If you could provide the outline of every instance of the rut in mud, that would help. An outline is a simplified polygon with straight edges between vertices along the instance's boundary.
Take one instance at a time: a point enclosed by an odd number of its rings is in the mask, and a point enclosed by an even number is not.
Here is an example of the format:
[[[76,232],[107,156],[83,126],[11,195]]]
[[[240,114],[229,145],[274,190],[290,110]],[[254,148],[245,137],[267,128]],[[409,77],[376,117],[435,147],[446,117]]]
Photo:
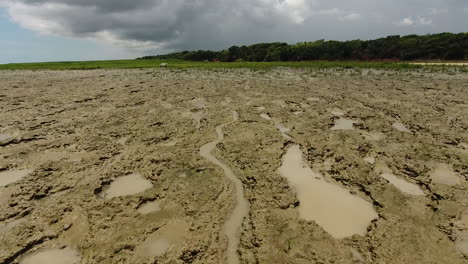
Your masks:
[[[227,248],[225,254],[227,264],[235,264],[240,263],[239,257],[237,252],[240,242],[240,230],[244,219],[248,216],[249,208],[249,204],[244,195],[244,191],[242,183],[236,176],[230,167],[215,157],[212,153],[218,143],[220,143],[224,138],[223,128],[228,125],[238,120],[238,113],[233,111],[233,121],[220,125],[216,127],[217,139],[200,147],[200,155],[214,164],[222,168],[225,176],[234,184],[234,188],[236,205],[234,209],[224,225],[224,233],[228,241]]]

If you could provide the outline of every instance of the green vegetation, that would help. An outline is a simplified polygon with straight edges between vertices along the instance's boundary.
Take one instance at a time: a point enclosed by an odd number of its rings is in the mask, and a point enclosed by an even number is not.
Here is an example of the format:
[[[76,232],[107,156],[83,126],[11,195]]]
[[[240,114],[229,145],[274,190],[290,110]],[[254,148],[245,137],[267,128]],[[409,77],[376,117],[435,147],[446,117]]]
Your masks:
[[[303,42],[292,45],[285,43],[262,43],[249,46],[233,46],[226,50],[218,51],[186,51],[173,53],[165,55],[148,56],[141,59],[176,59],[194,61],[211,61],[234,62],[244,61],[255,62],[294,61],[300,61],[323,60],[332,61],[336,60],[341,61],[345,60],[360,61],[385,60],[468,60],[468,33],[454,34],[450,33],[437,34],[420,36],[416,35],[410,35],[401,37],[397,35],[378,39],[365,41],[361,40],[343,41],[345,42],[320,40],[313,42]]]
[[[160,63],[166,63],[169,68],[238,68],[267,69],[277,67],[308,68],[340,68],[347,69],[358,68],[393,69],[443,68],[447,66],[434,65],[430,66],[417,65],[401,62],[411,60],[468,60],[468,33],[453,34],[448,32],[439,34],[421,36],[411,35],[402,37],[394,36],[369,41],[355,40],[342,42],[321,40],[313,42],[303,42],[292,45],[284,43],[262,43],[249,46],[234,47],[221,51],[186,51],[173,53],[165,55],[149,56],[134,60],[91,61],[71,62],[22,63],[8,64],[0,64],[0,70],[77,70],[100,69],[127,69],[160,67]],[[461,67],[460,71],[467,72],[466,67]]]
[[[137,60],[94,61],[74,62],[57,62],[35,63],[26,63],[6,64],[0,65],[0,70],[80,70],[103,69],[124,69],[151,68],[160,67],[160,63],[167,63],[167,67],[172,68],[240,68],[263,69],[268,69],[278,67],[307,68],[342,68],[346,69],[355,68],[395,69],[412,69],[425,67],[425,66],[391,62],[328,62],[324,61],[304,62],[216,62],[173,60],[145,59]]]

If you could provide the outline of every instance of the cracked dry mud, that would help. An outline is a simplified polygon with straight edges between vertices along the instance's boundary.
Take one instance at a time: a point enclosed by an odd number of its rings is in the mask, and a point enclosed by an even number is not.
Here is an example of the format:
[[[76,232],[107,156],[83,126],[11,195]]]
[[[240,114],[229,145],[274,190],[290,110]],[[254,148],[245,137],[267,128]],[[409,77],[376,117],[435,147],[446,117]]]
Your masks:
[[[58,263],[295,263],[468,263],[468,74],[454,71],[449,74],[420,71],[332,70],[277,69],[263,72],[248,70],[205,70],[144,69],[138,70],[48,71],[0,71],[0,222],[0,263],[39,263],[52,259]],[[314,190],[323,186],[340,192],[340,199],[332,193],[308,192],[309,188],[288,178],[298,176]],[[213,142],[215,146],[208,152],[219,164],[202,156],[199,149]],[[247,216],[233,213],[245,197]],[[226,224],[233,220],[237,216],[233,232],[225,232]],[[291,157],[286,154],[291,149],[295,151],[290,172],[286,163]],[[238,121],[232,122],[232,111],[238,112]],[[359,202],[362,209],[354,209],[353,199]],[[343,212],[337,209],[344,203],[349,204]],[[227,178],[226,167],[236,178]]]

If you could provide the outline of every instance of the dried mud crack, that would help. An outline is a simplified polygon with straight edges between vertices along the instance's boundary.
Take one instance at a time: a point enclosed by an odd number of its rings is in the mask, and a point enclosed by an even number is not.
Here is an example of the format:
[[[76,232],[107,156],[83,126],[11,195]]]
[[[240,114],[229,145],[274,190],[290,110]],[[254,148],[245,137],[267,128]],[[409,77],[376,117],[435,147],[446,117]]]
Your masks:
[[[204,145],[200,149],[200,155],[222,169],[226,177],[231,181],[234,186],[234,192],[236,205],[224,225],[224,234],[228,241],[227,248],[225,254],[226,263],[231,264],[236,264],[240,263],[240,259],[238,253],[237,253],[240,242],[241,227],[244,220],[248,216],[249,210],[249,202],[245,199],[244,194],[243,184],[230,168],[228,165],[218,159],[212,152],[216,147],[217,144],[224,140],[223,128],[228,125],[238,120],[238,113],[233,111],[233,121],[217,126],[216,129],[217,139]]]

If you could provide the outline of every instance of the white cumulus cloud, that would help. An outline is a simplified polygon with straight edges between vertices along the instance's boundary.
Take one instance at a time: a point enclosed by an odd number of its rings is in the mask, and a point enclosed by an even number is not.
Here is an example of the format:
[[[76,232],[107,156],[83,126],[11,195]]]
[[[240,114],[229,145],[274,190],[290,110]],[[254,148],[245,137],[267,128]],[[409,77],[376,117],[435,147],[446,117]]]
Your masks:
[[[431,25],[433,22],[433,20],[429,18],[423,17],[418,17],[414,18],[410,16],[410,17],[403,18],[398,24],[401,26],[408,26],[427,25]]]

